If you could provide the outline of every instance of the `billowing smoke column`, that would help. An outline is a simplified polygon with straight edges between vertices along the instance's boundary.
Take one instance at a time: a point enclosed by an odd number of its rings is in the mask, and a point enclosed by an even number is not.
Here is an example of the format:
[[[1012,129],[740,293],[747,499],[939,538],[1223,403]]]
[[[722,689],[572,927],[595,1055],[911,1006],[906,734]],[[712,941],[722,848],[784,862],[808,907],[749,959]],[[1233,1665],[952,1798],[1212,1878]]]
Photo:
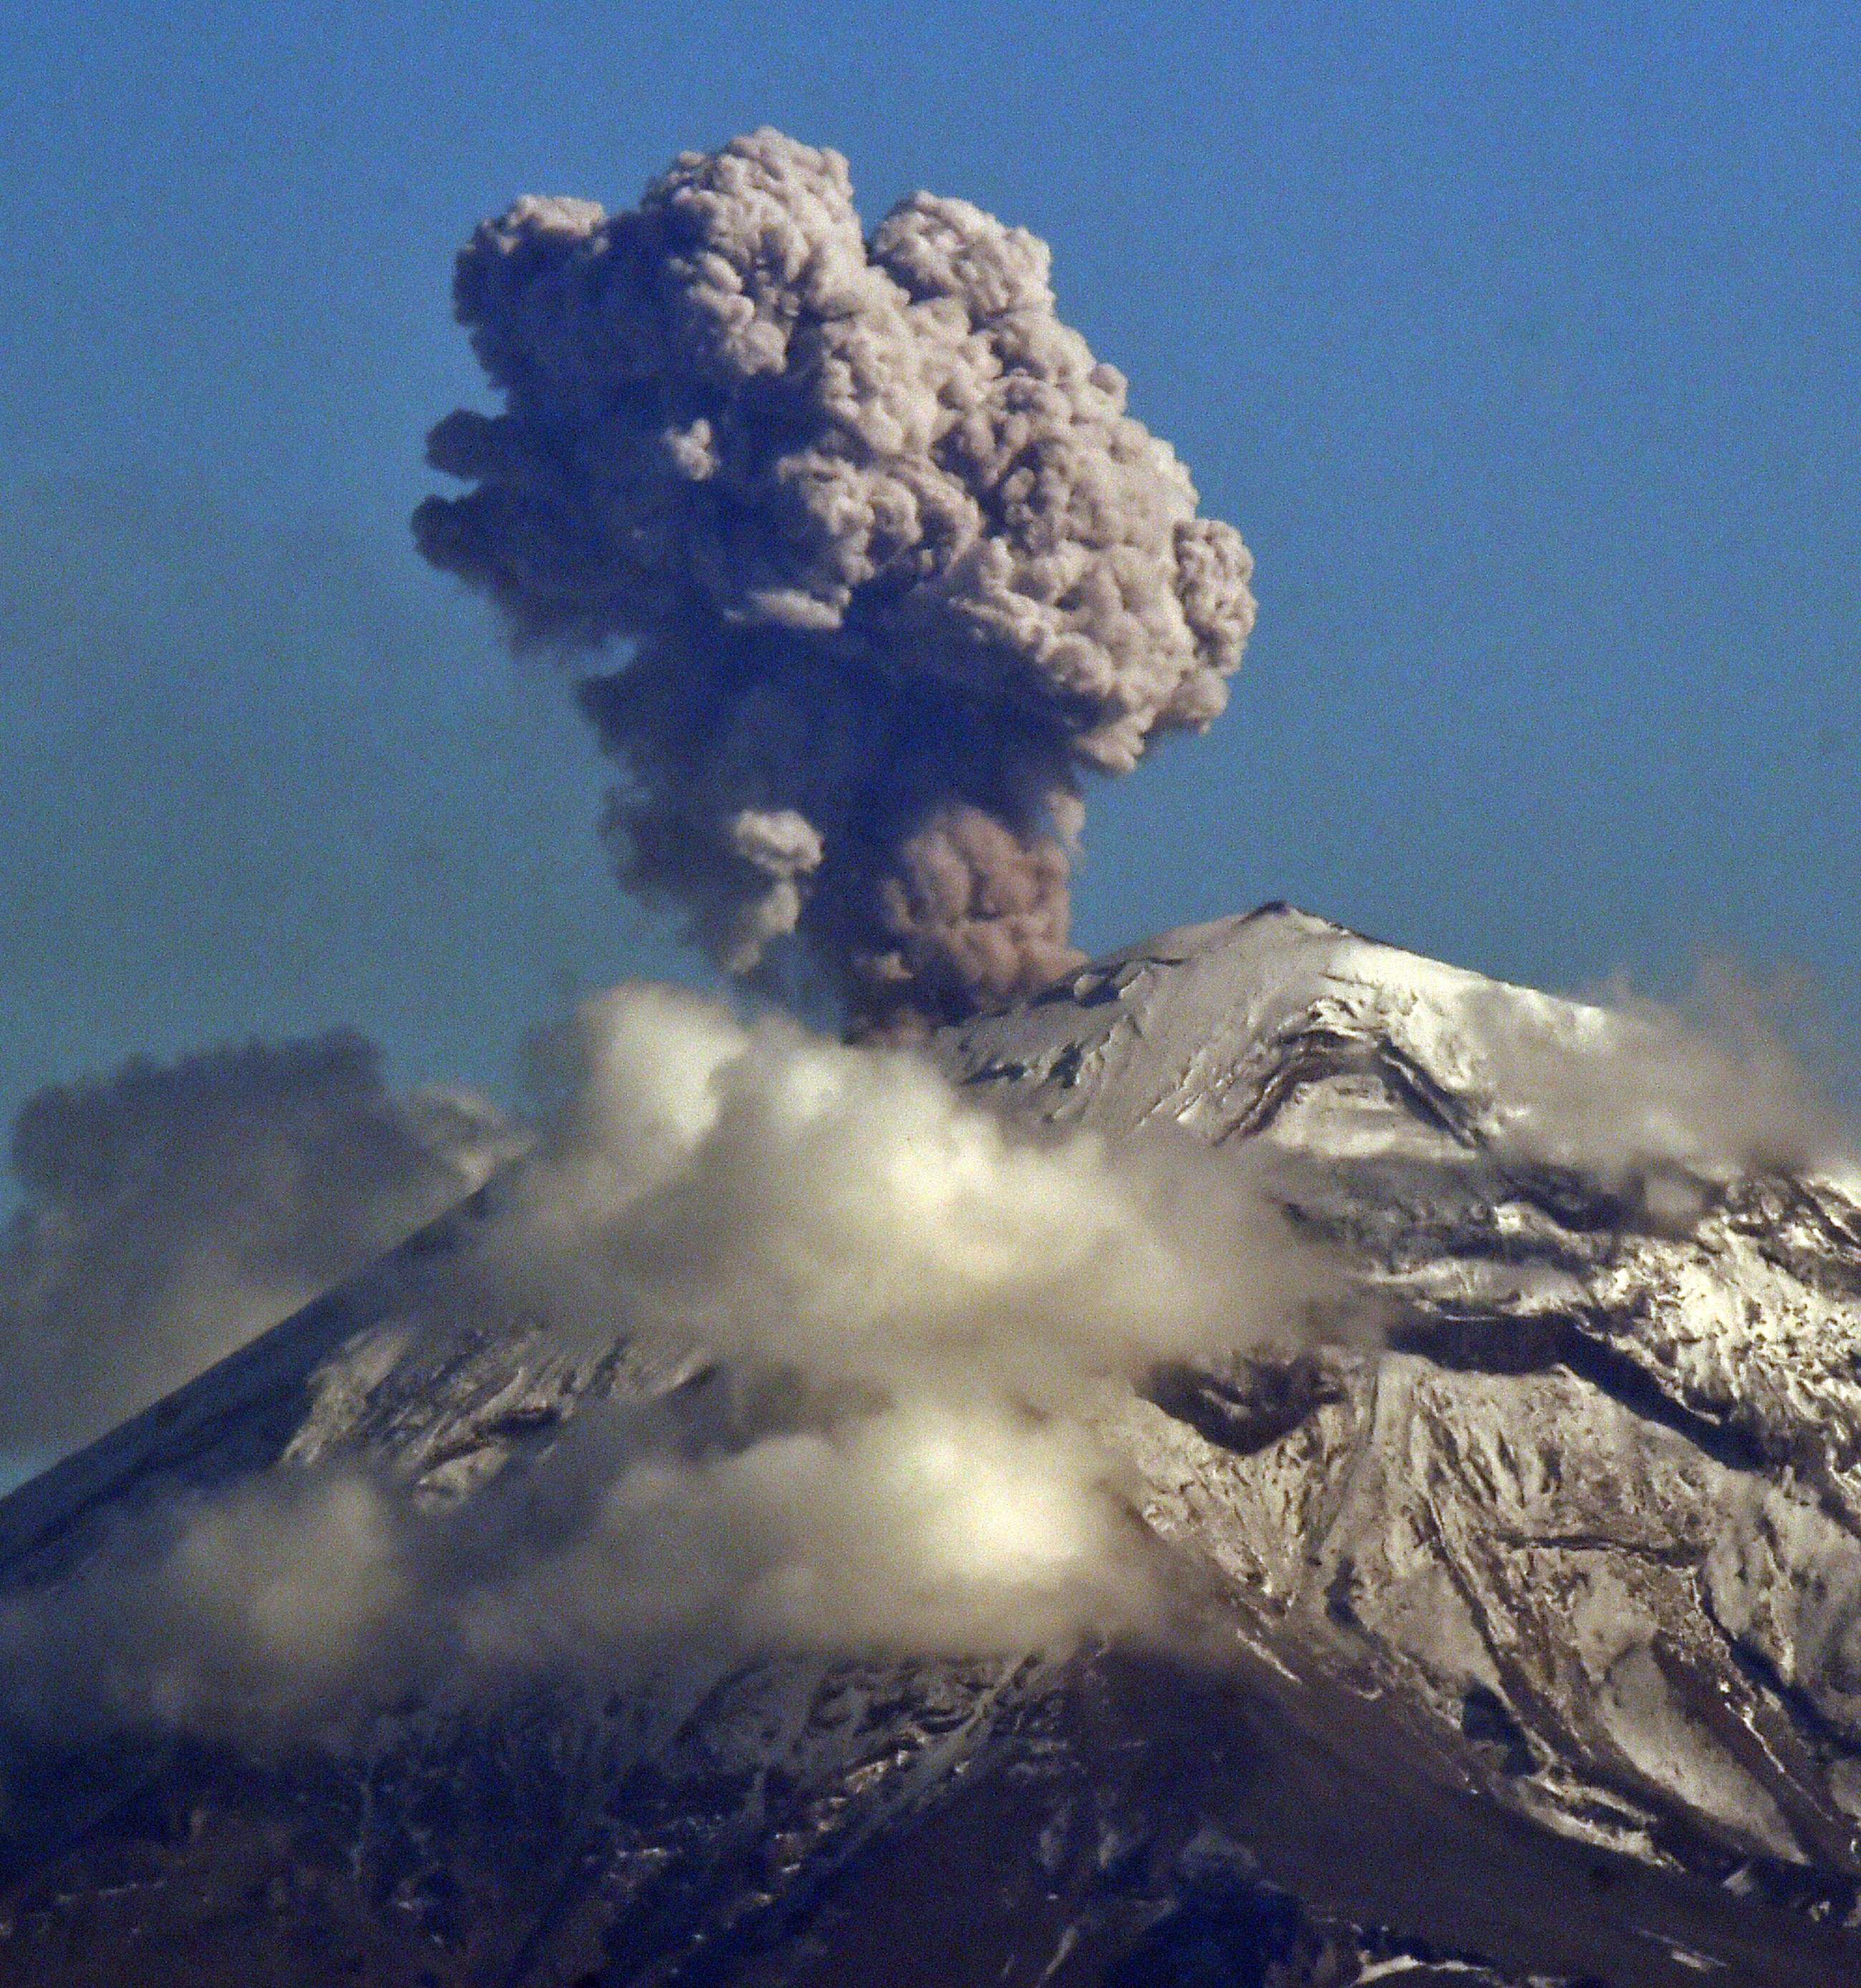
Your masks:
[[[583,683],[584,706],[624,772],[611,821],[624,881],[686,909],[694,936],[733,972],[778,982],[811,968],[841,1000],[856,1033],[899,1035],[1034,989],[1071,965],[1069,879],[1084,773],[1129,771],[1156,732],[1204,727],[1220,710],[1254,617],[1250,554],[1230,526],[1196,516],[1197,493],[1172,451],[1125,413],[1125,382],[1056,316],[1044,244],[962,201],[915,194],[865,238],[844,159],[764,129],[710,154],[686,154],[626,213],[576,200],[528,198],[479,228],[458,262],[455,305],[506,413],[453,412],[431,434],[431,464],[476,487],[421,505],[414,522],[425,556],[490,593],[519,644],[574,653],[628,644],[621,665]]]

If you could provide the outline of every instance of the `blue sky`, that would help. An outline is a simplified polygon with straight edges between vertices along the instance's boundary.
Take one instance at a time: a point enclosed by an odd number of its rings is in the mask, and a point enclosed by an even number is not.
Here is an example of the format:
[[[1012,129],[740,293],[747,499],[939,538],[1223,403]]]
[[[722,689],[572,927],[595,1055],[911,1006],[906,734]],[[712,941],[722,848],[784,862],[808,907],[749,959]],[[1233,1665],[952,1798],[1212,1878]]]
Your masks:
[[[673,154],[767,120],[848,154],[869,222],[916,186],[966,196],[1050,238],[1062,304],[1257,553],[1261,620],[1227,718],[1095,799],[1078,931],[1088,948],[1278,896],[1465,965],[1554,987],[1683,982],[1702,952],[1809,975],[1838,1041],[1861,1031],[1857,379],[1861,377],[1861,29],[1853,9],[1799,5],[778,6],[11,6],[0,49],[0,274],[8,299],[0,359],[0,1116],[38,1084],[150,1052],[353,1022],[384,1041],[399,1078],[462,1077],[506,1091],[523,1036],[575,988],[694,965],[607,880],[595,836],[603,772],[557,682],[502,654],[486,609],[418,563],[407,534],[427,426],[480,388],[447,306],[450,257],[475,219],[527,190],[629,202]]]

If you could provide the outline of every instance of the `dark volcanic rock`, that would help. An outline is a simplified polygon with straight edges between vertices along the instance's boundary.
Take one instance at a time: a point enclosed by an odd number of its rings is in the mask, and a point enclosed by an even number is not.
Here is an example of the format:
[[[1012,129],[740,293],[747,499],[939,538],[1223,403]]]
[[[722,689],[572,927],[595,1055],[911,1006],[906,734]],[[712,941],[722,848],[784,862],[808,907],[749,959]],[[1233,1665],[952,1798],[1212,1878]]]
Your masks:
[[[0,1894],[0,1982],[448,1984],[1714,1984],[1829,1988],[1861,1980],[1861,1187],[1712,1161],[1595,1165],[1534,1137],[1517,1075],[1554,1060],[1576,1087],[1612,1081],[1606,1017],[1425,962],[1281,908],[1178,933],[1095,965],[1030,1004],[946,1034],[935,1053],[973,1096],[1015,1115],[1139,1137],[1157,1124],[1268,1156],[1298,1219],[1339,1244],[1395,1327],[1384,1349],[1173,1370],[1108,1412],[1102,1433],[1135,1466],[1145,1520],[1209,1610],[1205,1664],[1106,1651],[976,1665],[760,1663],[675,1704],[540,1690],[495,1709],[421,1702],[381,1716],[355,1750],[252,1760],[193,1742],[46,1750],[13,1736]],[[125,1510],[323,1457],[363,1455],[435,1494],[463,1498],[594,1399],[689,1385],[614,1348],[571,1354],[521,1327],[414,1336],[395,1318],[394,1265],[327,1300],[0,1506],[0,1577],[15,1591],[55,1581]],[[475,1220],[469,1204],[413,1246],[443,1253]]]

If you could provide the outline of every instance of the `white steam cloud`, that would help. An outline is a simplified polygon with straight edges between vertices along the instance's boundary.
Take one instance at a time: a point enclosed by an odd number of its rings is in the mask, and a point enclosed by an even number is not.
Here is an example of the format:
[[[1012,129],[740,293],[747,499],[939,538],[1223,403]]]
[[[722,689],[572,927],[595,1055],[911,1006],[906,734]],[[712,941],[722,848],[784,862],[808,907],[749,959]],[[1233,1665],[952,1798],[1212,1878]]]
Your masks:
[[[587,1004],[540,1059],[549,1114],[536,1148],[492,1187],[492,1207],[467,1251],[409,1273],[406,1316],[428,1333],[521,1317],[570,1350],[625,1343],[634,1368],[679,1378],[655,1398],[587,1406],[553,1445],[461,1499],[438,1499],[342,1449],[246,1488],[130,1525],[51,1597],[23,1597],[0,1620],[15,1676],[87,1681],[93,1712],[252,1738],[329,1726],[418,1682],[483,1689],[511,1676],[580,1671],[610,1679],[736,1658],[756,1650],[1004,1652],[1155,1624],[1161,1604],[1145,1542],[1093,1425],[1112,1394],[1160,1362],[1309,1337],[1325,1280],[1230,1157],[1017,1136],[904,1052],[844,1046],[773,1019],[749,1026],[692,996],[633,986]]]
[[[1515,990],[1496,987],[1475,996],[1466,1010],[1483,1065],[1482,1081],[1499,1109],[1494,1132],[1499,1151],[1510,1157],[1582,1174],[1597,1186],[1668,1202],[1677,1219],[1699,1213],[1701,1194],[1739,1175],[1845,1172],[1856,1165],[1855,1135],[1791,1043],[1782,1025],[1790,1014],[1780,992],[1766,993],[1722,965],[1702,968],[1691,994],[1680,1008],[1612,986],[1597,1005],[1524,1006]]]

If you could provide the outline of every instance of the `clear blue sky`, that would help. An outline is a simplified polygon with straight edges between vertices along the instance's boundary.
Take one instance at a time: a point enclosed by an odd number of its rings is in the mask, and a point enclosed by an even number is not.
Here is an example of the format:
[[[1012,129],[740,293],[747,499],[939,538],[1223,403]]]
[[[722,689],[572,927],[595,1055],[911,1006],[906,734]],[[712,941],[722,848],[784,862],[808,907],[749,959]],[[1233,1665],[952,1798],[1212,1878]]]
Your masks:
[[[1095,800],[1078,925],[1088,948],[1279,895],[1436,955],[1540,985],[1673,984],[1703,950],[1813,975],[1839,1035],[1861,1034],[1857,384],[1861,382],[1861,15],[1810,5],[906,5],[103,4],[6,5],[0,52],[0,1116],[36,1084],[124,1056],[352,1021],[385,1042],[397,1076],[506,1084],[516,1043],[567,990],[635,971],[694,970],[607,880],[595,839],[602,771],[557,685],[502,654],[485,609],[418,563],[406,532],[429,422],[479,389],[447,306],[450,257],[475,220],[527,190],[629,201],[672,155],[766,120],[848,154],[869,222],[918,185],[970,198],[1051,240],[1062,304],[1257,552],[1261,620],[1227,719]]]

